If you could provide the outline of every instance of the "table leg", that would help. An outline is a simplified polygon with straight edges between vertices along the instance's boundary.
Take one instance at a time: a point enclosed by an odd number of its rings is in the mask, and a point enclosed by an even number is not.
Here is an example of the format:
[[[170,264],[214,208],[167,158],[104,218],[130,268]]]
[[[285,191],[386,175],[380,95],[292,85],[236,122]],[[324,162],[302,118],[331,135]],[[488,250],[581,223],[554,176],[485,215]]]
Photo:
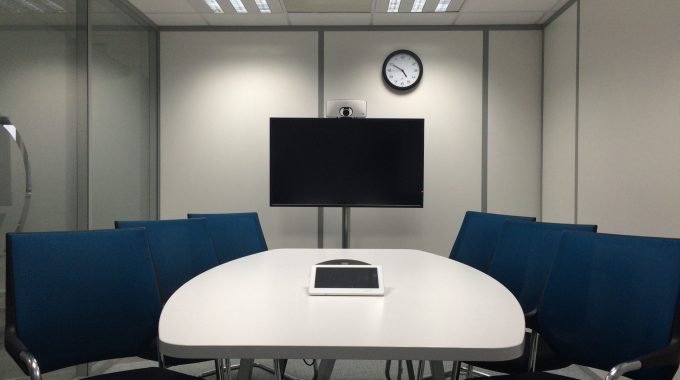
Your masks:
[[[250,380],[252,376],[253,365],[254,359],[243,359],[243,357],[240,361],[240,365],[237,377],[238,380]]]
[[[420,360],[418,363],[418,370],[416,379],[419,380],[423,380],[424,373],[425,361],[424,360]]]
[[[228,358],[223,358],[222,360],[223,368],[226,374],[225,379],[226,380],[232,380],[231,373],[231,368],[230,359]]]
[[[275,375],[275,379],[278,380],[283,380],[283,374],[285,370],[285,369],[281,367],[285,367],[285,364],[282,363],[283,360],[277,359],[273,359]]]
[[[432,377],[435,380],[444,380],[445,378],[445,374],[444,370],[443,361],[430,361],[430,365],[431,369]]]
[[[220,359],[219,359],[215,360],[216,375],[216,379],[219,380],[224,380],[224,374],[222,364],[222,360]]]
[[[318,375],[317,380],[329,380],[331,376],[335,361],[334,359],[322,359],[320,362]]]

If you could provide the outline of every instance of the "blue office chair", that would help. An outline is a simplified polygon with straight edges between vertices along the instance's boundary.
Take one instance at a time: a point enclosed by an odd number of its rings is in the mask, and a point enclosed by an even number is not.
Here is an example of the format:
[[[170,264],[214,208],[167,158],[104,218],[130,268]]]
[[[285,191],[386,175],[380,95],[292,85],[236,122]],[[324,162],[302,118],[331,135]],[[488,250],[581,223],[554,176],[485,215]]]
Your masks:
[[[597,231],[597,225],[586,225],[506,221],[504,225],[495,251],[487,273],[506,287],[517,299],[526,315],[531,315],[535,310],[538,304],[559,249],[560,241],[565,231],[580,231],[593,233]],[[525,344],[524,355],[514,360],[498,362],[473,362],[468,364],[475,366],[480,366],[497,372],[512,373],[532,372],[536,369],[543,371],[566,367],[572,364],[557,358],[547,345],[536,335],[531,336],[527,335],[526,341],[534,344]],[[537,350],[535,363],[530,361],[532,348]]]
[[[514,216],[470,211],[467,211],[449,257],[452,259],[477,269],[483,272],[487,272],[492,257],[502,230],[503,224],[507,221],[535,221],[535,217]]]
[[[147,235],[156,271],[163,304],[167,301],[174,292],[185,283],[201,273],[218,265],[217,256],[204,219],[181,220],[121,221],[115,221],[115,228],[145,228]],[[163,366],[173,366],[204,361],[209,359],[194,360],[169,357],[165,357],[163,362],[159,361]],[[159,360],[157,348],[155,344],[139,355],[140,357],[151,360]],[[219,368],[218,362],[215,369]]]
[[[178,220],[127,221],[115,221],[116,228],[137,228],[142,227],[146,229],[147,234],[158,277],[162,300],[164,304],[176,290],[189,280],[209,269],[219,265],[213,244],[204,219],[180,219]]]
[[[654,380],[671,379],[677,370],[680,357],[680,239],[671,239],[573,232],[565,232],[554,264],[531,327],[537,330],[559,357],[568,362],[610,371],[607,379],[614,380],[623,375],[635,379]],[[499,376],[502,380],[523,379],[566,379],[561,376],[539,372],[530,374]]]
[[[7,234],[7,321],[5,329],[5,349],[31,380],[40,379],[43,373],[83,363],[138,355],[145,348],[156,339],[161,303],[153,266],[144,231],[140,229],[131,230],[72,232],[23,233]],[[161,379],[188,380],[197,378],[160,368],[146,368],[90,377],[89,379]]]
[[[267,250],[267,245],[265,240],[257,213],[253,212],[247,213],[202,214],[192,213],[188,214],[188,218],[204,218],[207,223],[207,227],[212,237],[219,262],[223,263],[255,253],[261,252]]]

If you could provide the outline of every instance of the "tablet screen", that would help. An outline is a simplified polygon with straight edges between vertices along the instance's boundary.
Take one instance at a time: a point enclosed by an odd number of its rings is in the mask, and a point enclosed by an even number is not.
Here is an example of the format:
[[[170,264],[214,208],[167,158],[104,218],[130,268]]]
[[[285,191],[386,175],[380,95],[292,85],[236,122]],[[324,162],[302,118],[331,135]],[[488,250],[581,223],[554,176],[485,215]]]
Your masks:
[[[378,272],[377,268],[373,267],[362,268],[354,267],[343,268],[341,267],[317,267],[314,288],[354,288],[375,289],[379,288]]]

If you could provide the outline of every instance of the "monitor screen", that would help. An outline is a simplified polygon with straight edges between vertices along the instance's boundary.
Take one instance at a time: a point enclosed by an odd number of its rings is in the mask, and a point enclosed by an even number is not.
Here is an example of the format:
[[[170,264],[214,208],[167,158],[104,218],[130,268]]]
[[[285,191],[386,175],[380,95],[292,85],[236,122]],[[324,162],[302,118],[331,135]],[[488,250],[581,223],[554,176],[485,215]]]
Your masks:
[[[371,119],[271,118],[270,124],[270,206],[340,206],[363,207],[423,207],[424,125],[424,119]]]
[[[317,267],[314,285],[315,288],[365,288],[376,289],[379,287],[378,272],[377,268],[373,267],[361,268],[354,267],[350,268],[334,267]]]

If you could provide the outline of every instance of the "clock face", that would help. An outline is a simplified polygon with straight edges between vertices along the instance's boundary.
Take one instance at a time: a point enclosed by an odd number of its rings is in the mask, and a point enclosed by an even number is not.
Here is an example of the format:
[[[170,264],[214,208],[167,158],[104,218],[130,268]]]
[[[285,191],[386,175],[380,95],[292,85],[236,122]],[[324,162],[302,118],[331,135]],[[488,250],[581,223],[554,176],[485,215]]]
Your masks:
[[[388,55],[384,62],[382,73],[385,83],[392,88],[398,90],[408,90],[413,88],[418,84],[422,77],[423,69],[421,59],[414,53],[407,50],[398,50]]]

